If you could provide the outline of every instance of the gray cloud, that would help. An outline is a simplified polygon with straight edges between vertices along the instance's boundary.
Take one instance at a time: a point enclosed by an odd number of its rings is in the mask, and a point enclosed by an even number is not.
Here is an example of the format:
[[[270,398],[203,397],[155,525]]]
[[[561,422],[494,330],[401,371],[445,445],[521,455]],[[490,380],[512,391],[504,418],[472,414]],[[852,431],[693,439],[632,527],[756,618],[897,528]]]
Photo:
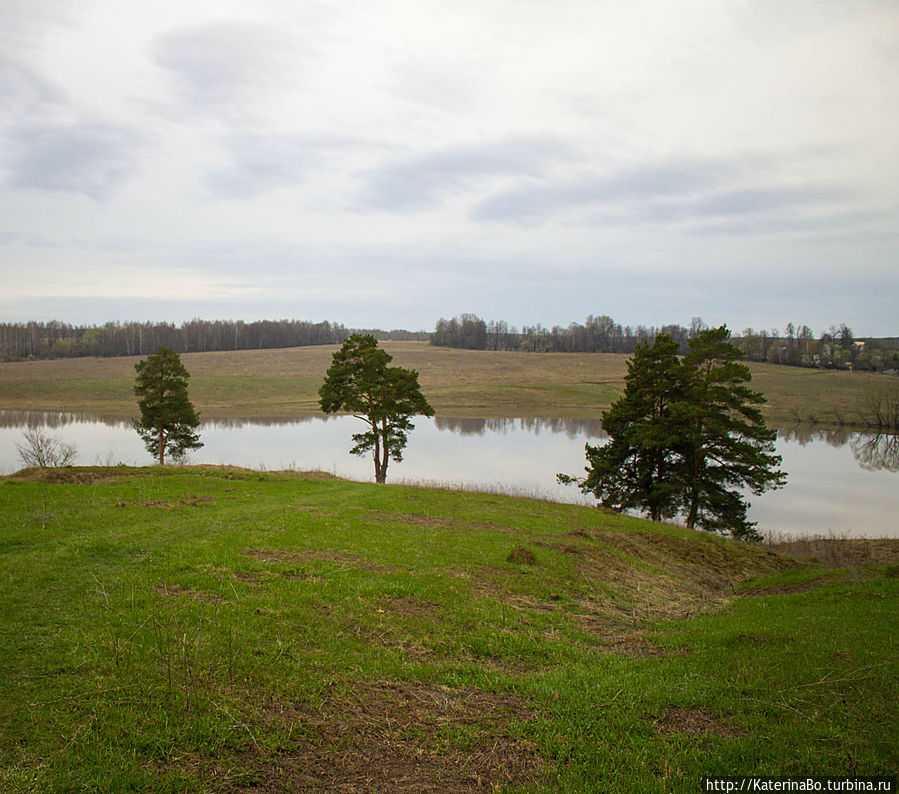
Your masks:
[[[108,125],[86,123],[65,125],[33,124],[17,128],[8,135],[8,166],[10,173],[10,182],[13,186],[55,191],[81,192],[99,201],[107,199],[116,189],[139,171],[138,154],[143,145],[142,138],[128,130]]]
[[[359,205],[366,209],[397,211],[432,208],[442,203],[449,195],[470,189],[483,180],[499,176],[538,177],[552,165],[574,159],[575,153],[571,145],[549,138],[529,138],[523,137],[476,145],[465,145],[445,148],[409,158],[388,163],[366,172],[362,176],[368,181],[359,198]]]
[[[310,173],[317,172],[329,165],[329,153],[344,147],[346,143],[339,139],[325,139],[299,135],[271,135],[246,133],[229,136],[226,141],[226,149],[231,162],[227,167],[214,171],[207,176],[206,183],[214,192],[229,198],[251,198],[275,189],[301,183],[307,179]]]
[[[0,103],[7,114],[14,109],[21,113],[29,113],[44,107],[60,103],[65,99],[64,93],[54,84],[42,77],[39,73],[25,65],[8,58],[0,58]]]
[[[216,111],[233,104],[250,100],[268,84],[278,79],[280,59],[288,49],[288,42],[276,29],[249,22],[221,21],[169,32],[157,37],[153,51],[154,61],[174,74],[185,104],[194,112],[199,110]],[[293,57],[298,43],[294,42]]]
[[[845,206],[852,194],[841,186],[822,184],[784,185],[743,187],[749,177],[765,179],[767,175],[756,157],[730,161],[674,160],[624,169],[613,174],[533,184],[526,183],[495,193],[476,205],[472,214],[474,220],[530,224],[562,217],[592,224],[686,224],[698,231],[738,234],[823,230],[839,218],[858,220],[858,216],[851,216]]]
[[[474,220],[523,222],[555,215],[574,209],[606,207],[657,199],[688,196],[698,191],[718,187],[734,175],[736,167],[717,161],[685,159],[631,167],[608,175],[594,175],[559,181],[550,181],[540,184],[521,184],[494,194],[478,204],[473,213]]]
[[[845,200],[849,192],[832,186],[818,185],[808,185],[799,187],[752,188],[731,190],[711,195],[689,203],[687,207],[691,215],[708,216],[740,216],[793,208],[810,208]]]
[[[686,224],[698,235],[719,234],[739,236],[781,234],[832,234],[873,220],[873,216],[850,208],[849,201],[854,197],[850,191],[833,185],[813,184],[800,186],[780,186],[726,189],[699,196],[679,197],[672,201],[651,201],[629,208],[627,219],[645,223],[668,224]]]

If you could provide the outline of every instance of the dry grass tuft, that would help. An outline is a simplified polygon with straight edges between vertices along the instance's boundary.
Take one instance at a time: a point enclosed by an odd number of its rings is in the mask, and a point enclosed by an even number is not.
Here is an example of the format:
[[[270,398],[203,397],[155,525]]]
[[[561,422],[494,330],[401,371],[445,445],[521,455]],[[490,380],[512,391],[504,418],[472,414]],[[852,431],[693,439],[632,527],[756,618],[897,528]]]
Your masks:
[[[348,568],[357,568],[373,572],[390,573],[395,573],[396,569],[375,563],[358,556],[329,551],[306,550],[298,551],[276,551],[250,550],[242,553],[248,556],[266,563],[325,561],[339,564]],[[294,569],[289,572],[299,577],[302,576]]]
[[[205,592],[187,589],[177,584],[163,584],[152,586],[149,589],[156,594],[168,598],[183,597],[206,603],[219,603],[223,601],[221,597],[212,593]]]
[[[508,562],[516,564],[533,565],[537,565],[537,558],[528,548],[521,546],[515,546],[510,554],[506,558]]]

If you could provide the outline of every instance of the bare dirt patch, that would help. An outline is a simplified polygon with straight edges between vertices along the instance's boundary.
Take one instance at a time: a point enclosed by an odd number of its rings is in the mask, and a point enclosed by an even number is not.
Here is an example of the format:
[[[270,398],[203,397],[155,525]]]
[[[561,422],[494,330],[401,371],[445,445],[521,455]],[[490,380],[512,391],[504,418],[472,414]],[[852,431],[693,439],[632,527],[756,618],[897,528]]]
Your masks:
[[[179,500],[178,504],[198,507],[204,504],[210,503],[214,501],[214,496],[207,494],[201,494],[187,493]]]
[[[151,591],[159,595],[166,597],[188,597],[194,600],[209,603],[219,603],[223,601],[221,597],[212,593],[187,589],[177,584],[162,584],[149,587]]]
[[[258,585],[262,583],[263,577],[253,572],[239,571],[232,571],[233,575],[235,579],[246,584],[254,585]]]
[[[726,718],[715,714],[707,709],[697,708],[690,709],[677,707],[673,707],[668,709],[665,715],[654,723],[656,731],[661,734],[682,734],[690,736],[720,736],[733,737],[739,735],[737,730],[727,722]]]
[[[667,649],[657,645],[649,639],[637,633],[606,637],[603,642],[604,650],[638,658],[657,657],[687,653],[689,649],[684,647],[673,650]]]
[[[213,501],[213,497],[208,495],[187,494],[176,502],[155,500],[137,501],[119,501],[115,503],[115,507],[120,508],[125,508],[131,506],[137,506],[170,510],[178,506],[188,506],[199,507]]]
[[[400,513],[385,511],[374,511],[367,514],[366,518],[379,521],[384,521],[409,525],[413,526],[434,527],[444,527],[455,528],[459,526],[458,522],[437,516],[426,515],[410,513]]]
[[[271,704],[266,718],[292,727],[304,737],[293,750],[272,755],[262,750],[241,760],[255,772],[256,784],[237,791],[273,792],[286,790],[309,792],[473,792],[492,791],[502,784],[521,784],[538,780],[544,764],[532,743],[521,737],[515,726],[534,717],[527,702],[511,694],[492,693],[472,688],[455,689],[417,682],[380,682],[360,685],[352,692],[328,696],[318,709],[286,703]]]
[[[791,644],[795,642],[795,638],[791,636],[778,634],[773,634],[761,632],[755,633],[741,633],[729,639],[727,644],[736,645],[765,646],[776,645],[781,646],[787,644]]]
[[[810,591],[819,587],[832,579],[826,577],[819,577],[815,579],[802,582],[785,583],[776,585],[761,585],[748,588],[741,593],[741,595],[752,596],[786,595]]]
[[[512,527],[488,522],[478,522],[450,519],[442,517],[423,514],[390,512],[391,511],[374,511],[367,514],[367,518],[380,521],[386,521],[414,526],[418,526],[430,528],[439,527],[461,531],[473,529],[485,529],[491,531],[510,533],[515,533],[520,531]]]
[[[439,617],[441,612],[440,605],[412,596],[399,596],[383,599],[379,611],[383,610],[384,613],[403,617],[424,617],[433,619]]]
[[[248,550],[242,554],[267,563],[282,563],[318,561],[322,560],[374,572],[389,573],[395,573],[396,569],[378,564],[357,556],[337,552],[304,550],[300,551],[266,551]],[[292,573],[299,574],[295,568]]]

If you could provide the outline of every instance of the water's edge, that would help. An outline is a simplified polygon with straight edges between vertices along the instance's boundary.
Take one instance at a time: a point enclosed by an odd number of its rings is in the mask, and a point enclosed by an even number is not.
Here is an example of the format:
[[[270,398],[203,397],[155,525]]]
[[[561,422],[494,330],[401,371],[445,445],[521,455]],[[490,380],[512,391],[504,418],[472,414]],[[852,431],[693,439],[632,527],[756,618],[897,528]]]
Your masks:
[[[496,491],[591,505],[593,501],[572,488],[557,485],[556,473],[581,474],[585,463],[584,443],[598,444],[605,437],[598,419],[471,418],[419,417],[402,462],[391,462],[388,483],[409,482]],[[878,537],[899,537],[895,516],[899,514],[899,436],[869,434],[808,426],[795,426],[779,431],[777,445],[789,482],[781,491],[750,497],[750,518],[763,529],[792,532]],[[355,480],[372,480],[372,466],[369,458],[348,455],[352,434],[360,429],[359,421],[347,416],[279,420],[239,417],[206,421],[199,430],[205,446],[191,455],[189,463],[233,464],[254,469],[322,470]],[[127,418],[0,410],[0,474],[9,474],[23,466],[15,449],[27,428],[39,428],[78,449],[76,465],[153,464]]]

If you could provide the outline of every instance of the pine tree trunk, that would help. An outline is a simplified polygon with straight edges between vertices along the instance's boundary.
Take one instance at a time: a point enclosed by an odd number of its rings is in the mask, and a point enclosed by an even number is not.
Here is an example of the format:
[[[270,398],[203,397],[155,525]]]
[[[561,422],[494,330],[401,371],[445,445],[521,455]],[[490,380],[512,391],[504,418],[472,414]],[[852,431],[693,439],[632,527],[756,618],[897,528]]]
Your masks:
[[[376,482],[380,484],[386,483],[387,471],[389,459],[389,449],[385,439],[382,437],[386,430],[383,426],[377,437],[381,438],[381,443],[376,442],[376,451],[380,446],[380,460],[376,459]]]
[[[164,430],[160,427],[159,431],[158,444],[159,465],[164,467],[165,441]]]
[[[694,459],[692,463],[692,479],[690,487],[690,498],[688,514],[686,524],[688,528],[694,529],[698,518],[699,500],[699,486],[698,486],[702,460],[701,451],[697,451],[694,455]]]

